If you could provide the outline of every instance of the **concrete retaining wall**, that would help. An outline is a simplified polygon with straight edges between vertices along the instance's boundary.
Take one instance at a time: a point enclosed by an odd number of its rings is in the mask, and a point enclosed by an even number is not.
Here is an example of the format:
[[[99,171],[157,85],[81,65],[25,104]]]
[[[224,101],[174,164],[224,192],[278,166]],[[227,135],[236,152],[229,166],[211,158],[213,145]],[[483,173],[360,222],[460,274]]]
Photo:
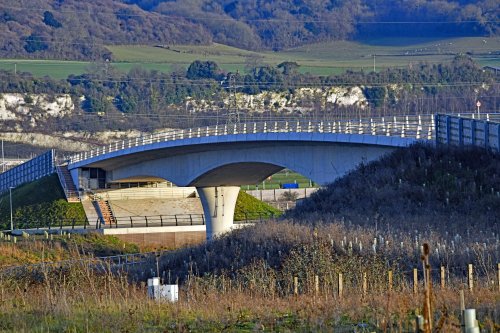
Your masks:
[[[273,201],[279,201],[284,193],[289,192],[296,193],[298,199],[302,199],[308,197],[313,193],[317,191],[320,188],[300,188],[298,189],[282,189],[260,190],[249,190],[245,192],[249,194],[262,201],[270,202]]]

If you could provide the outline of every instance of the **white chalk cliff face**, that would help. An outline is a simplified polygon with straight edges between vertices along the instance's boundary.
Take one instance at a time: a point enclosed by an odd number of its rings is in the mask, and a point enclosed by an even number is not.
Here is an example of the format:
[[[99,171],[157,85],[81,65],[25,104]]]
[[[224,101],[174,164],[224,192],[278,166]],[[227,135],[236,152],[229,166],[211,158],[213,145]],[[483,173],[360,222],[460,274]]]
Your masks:
[[[296,89],[293,93],[287,92],[274,92],[268,91],[253,95],[241,93],[236,93],[236,104],[240,110],[246,110],[252,112],[263,112],[271,110],[290,112],[299,111],[302,113],[310,111],[319,106],[324,107],[327,105],[338,106],[357,106],[363,108],[367,106],[368,102],[365,97],[361,87],[331,87],[326,89],[318,88],[302,88]],[[213,100],[204,100],[188,99],[186,102],[186,108],[194,112],[208,109],[227,108],[231,102],[228,96],[221,101]]]
[[[0,121],[5,121],[9,120],[16,121],[28,121],[33,128],[37,125],[37,121],[54,117],[62,117],[69,114],[75,110],[75,105],[70,95],[68,94],[59,94],[54,96],[50,96],[45,94],[31,94],[9,93],[2,93],[0,96]]]
[[[81,151],[100,144],[105,144],[113,141],[147,134],[135,130],[127,131],[110,131],[93,133],[85,132],[47,132],[45,124],[49,124],[52,119],[68,116],[79,110],[83,97],[77,97],[66,94],[58,94],[54,96],[43,94],[0,93],[0,138],[7,141],[29,144],[43,147],[61,149],[68,151]],[[357,106],[362,108],[366,107],[368,103],[361,87],[332,87],[328,88],[303,88],[297,89],[292,92],[263,92],[256,95],[251,95],[240,93],[236,94],[236,102],[240,110],[248,112],[263,112],[267,111],[280,112],[298,112],[305,114],[319,107],[332,106]],[[180,108],[195,112],[203,112],[207,110],[226,109],[231,102],[229,97],[226,93],[225,97],[215,97],[209,100],[198,100],[190,97],[185,101],[185,105],[172,105],[171,108]],[[167,129],[159,129],[160,132]]]

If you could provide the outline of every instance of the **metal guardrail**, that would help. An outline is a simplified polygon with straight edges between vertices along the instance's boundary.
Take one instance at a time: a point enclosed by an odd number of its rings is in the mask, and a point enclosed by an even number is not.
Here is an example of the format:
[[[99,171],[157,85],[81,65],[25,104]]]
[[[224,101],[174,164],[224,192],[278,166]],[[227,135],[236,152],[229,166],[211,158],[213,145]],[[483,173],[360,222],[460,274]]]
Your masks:
[[[247,123],[230,125],[219,125],[170,131],[118,141],[70,156],[68,163],[72,164],[109,153],[125,149],[157,143],[195,138],[244,134],[271,133],[336,133],[393,136],[432,140],[434,133],[434,115],[419,116],[401,116],[363,119],[344,121],[278,121]]]
[[[175,215],[166,215],[144,216],[137,216],[115,217],[115,223],[107,224],[102,223],[101,219],[97,219],[96,226],[97,229],[108,228],[128,228],[151,227],[181,226],[205,225],[205,219],[203,214],[177,214]]]
[[[205,225],[206,222],[204,214],[178,214],[174,215],[135,216],[116,217],[116,222],[110,224],[105,223],[99,218],[92,222],[88,220],[66,219],[62,219],[55,221],[49,221],[49,223],[40,223],[40,221],[24,221],[14,220],[14,229],[25,230],[52,230],[69,231],[77,229],[105,229],[128,228],[161,227],[188,226]],[[243,219],[233,222],[237,224],[254,223],[276,218],[275,214],[262,212],[249,212],[243,214]],[[9,229],[3,232],[10,232]]]

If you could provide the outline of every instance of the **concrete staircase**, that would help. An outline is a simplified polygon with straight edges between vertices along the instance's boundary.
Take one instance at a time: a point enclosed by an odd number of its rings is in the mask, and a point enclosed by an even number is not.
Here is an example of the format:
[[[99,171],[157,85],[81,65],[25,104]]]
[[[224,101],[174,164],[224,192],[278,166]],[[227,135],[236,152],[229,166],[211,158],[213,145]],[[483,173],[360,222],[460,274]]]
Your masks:
[[[80,200],[77,188],[75,186],[69,170],[67,169],[67,165],[63,165],[59,166],[56,166],[57,173],[62,187],[64,191],[66,198],[68,202],[79,202]]]
[[[104,200],[97,200],[96,202],[99,209],[100,215],[101,218],[103,223],[107,225],[112,225],[116,224],[116,219],[113,213],[113,211],[109,202],[110,201]]]

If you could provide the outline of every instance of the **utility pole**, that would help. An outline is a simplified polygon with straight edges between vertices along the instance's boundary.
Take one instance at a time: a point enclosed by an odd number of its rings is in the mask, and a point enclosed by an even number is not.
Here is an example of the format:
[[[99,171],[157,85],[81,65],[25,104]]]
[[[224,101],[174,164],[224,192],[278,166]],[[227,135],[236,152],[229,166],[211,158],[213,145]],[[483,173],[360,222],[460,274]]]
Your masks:
[[[4,147],[4,140],[2,139],[1,143],[2,159],[2,173],[5,172],[5,164]]]
[[[373,54],[373,72],[376,72],[376,56],[377,55]]]
[[[231,73],[228,74],[229,88],[229,98],[228,113],[227,124],[230,125],[236,124],[236,125],[240,123],[240,117],[237,103],[236,94],[236,83],[235,74]]]

